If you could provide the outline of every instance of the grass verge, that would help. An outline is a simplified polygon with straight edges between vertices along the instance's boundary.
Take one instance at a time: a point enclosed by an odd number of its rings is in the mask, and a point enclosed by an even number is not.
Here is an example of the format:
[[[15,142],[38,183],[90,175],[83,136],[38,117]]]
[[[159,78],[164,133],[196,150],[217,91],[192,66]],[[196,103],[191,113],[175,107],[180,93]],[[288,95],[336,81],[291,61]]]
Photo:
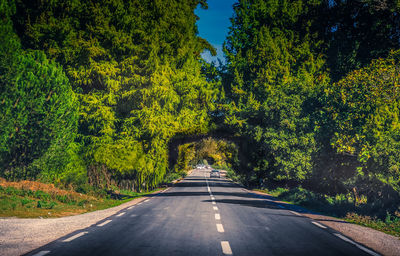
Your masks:
[[[41,218],[61,217],[75,215],[84,213],[108,208],[120,205],[133,199],[144,196],[155,191],[140,193],[122,190],[118,192],[117,196],[101,198],[78,193],[73,191],[64,190],[56,188],[51,184],[46,184],[38,182],[29,181],[13,182],[7,182],[4,180],[0,180],[0,217]]]

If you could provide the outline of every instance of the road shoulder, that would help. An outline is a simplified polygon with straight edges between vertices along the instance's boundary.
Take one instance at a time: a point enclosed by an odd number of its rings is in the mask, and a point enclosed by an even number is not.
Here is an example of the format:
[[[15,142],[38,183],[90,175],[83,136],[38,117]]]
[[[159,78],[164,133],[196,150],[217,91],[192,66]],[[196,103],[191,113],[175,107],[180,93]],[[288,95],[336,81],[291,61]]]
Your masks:
[[[278,200],[274,201],[281,204],[286,204],[288,208],[296,208],[298,209],[297,213],[303,216],[319,222],[320,223],[328,227],[337,231],[356,242],[374,250],[375,251],[383,255],[392,256],[396,256],[400,255],[400,241],[397,237],[386,234],[380,231],[347,222],[343,220],[329,216],[321,215],[323,214],[313,213],[301,207],[287,204],[287,203]],[[247,190],[251,193],[272,197],[271,195],[259,191],[255,191]]]
[[[102,210],[71,216],[59,218],[39,219],[25,218],[27,219],[17,218],[0,218],[0,254],[5,256],[10,255],[20,255],[31,251],[77,230],[84,229],[96,224],[102,220],[115,214],[124,209],[139,203],[149,198],[148,196],[137,198],[118,206]],[[158,191],[153,194],[159,193],[163,191]]]

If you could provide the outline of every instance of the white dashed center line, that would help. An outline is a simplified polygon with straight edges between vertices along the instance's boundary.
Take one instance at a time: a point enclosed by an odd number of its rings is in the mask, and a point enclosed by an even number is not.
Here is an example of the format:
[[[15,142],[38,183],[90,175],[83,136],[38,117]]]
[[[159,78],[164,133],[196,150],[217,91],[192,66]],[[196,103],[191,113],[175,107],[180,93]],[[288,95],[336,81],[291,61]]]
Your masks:
[[[223,233],[224,231],[223,225],[221,224],[216,224],[217,230],[218,232]]]
[[[221,241],[221,245],[223,253],[223,254],[228,255],[232,255],[232,251],[228,241]]]
[[[125,214],[125,212],[123,212],[117,215],[115,216],[119,217]]]
[[[216,211],[218,211],[218,207],[214,206],[213,205],[213,209]]]
[[[51,252],[49,251],[40,251],[39,253],[32,255],[35,256],[42,256],[47,254]]]
[[[217,203],[214,201],[212,201],[212,204],[215,205]]]
[[[220,220],[221,219],[220,214],[215,214],[215,218],[216,220]]]
[[[111,222],[113,220],[108,220],[106,221],[105,221],[97,225],[97,226],[101,227]]]
[[[88,233],[89,232],[81,232],[67,239],[63,240],[63,242],[69,242],[84,235]]]
[[[317,222],[312,221],[313,224],[321,228],[325,229],[328,227],[326,227],[321,224]]]
[[[215,197],[213,196],[211,196],[211,200],[215,200]]]

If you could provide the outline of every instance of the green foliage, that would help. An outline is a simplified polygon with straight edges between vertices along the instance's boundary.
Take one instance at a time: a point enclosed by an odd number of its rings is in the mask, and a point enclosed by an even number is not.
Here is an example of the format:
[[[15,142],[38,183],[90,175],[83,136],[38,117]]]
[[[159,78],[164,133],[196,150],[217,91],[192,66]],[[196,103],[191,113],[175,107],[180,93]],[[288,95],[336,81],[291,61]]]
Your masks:
[[[185,172],[189,170],[194,166],[198,164],[209,164],[217,166],[223,166],[229,169],[233,167],[236,168],[238,165],[238,147],[235,143],[225,140],[220,139],[220,140],[209,137],[192,143],[183,144],[178,147],[179,152],[177,162],[174,168],[174,172]]]
[[[232,26],[225,45],[228,72],[224,82],[227,87],[227,96],[233,101],[226,106],[227,112],[225,123],[229,127],[236,130],[246,138],[252,146],[253,150],[247,152],[247,171],[254,170],[258,179],[268,178],[282,180],[296,180],[300,181],[306,179],[312,169],[311,158],[315,150],[314,130],[309,116],[313,109],[311,104],[318,95],[318,87],[327,80],[323,67],[324,61],[317,52],[320,42],[314,39],[315,35],[309,32],[314,20],[305,20],[314,8],[318,5],[318,1],[240,1],[234,6],[235,14],[232,20]]]
[[[60,67],[47,59],[43,52],[37,51],[22,51],[14,33],[11,28],[10,19],[6,17],[1,21],[6,30],[1,33],[5,33],[0,42],[2,53],[1,57],[0,92],[0,125],[2,129],[0,135],[0,163],[2,170],[1,175],[10,178],[22,178],[35,177],[40,172],[31,164],[40,157],[43,162],[51,161],[59,168],[63,168],[70,159],[62,158],[62,153],[74,139],[77,119],[77,110],[76,99],[67,78]],[[51,157],[51,151],[57,148],[58,152],[57,159],[47,160]]]
[[[399,161],[400,143],[399,138],[400,132],[399,113],[400,96],[399,92],[400,82],[400,72],[399,52],[393,52],[389,58],[376,60],[366,67],[350,73],[343,79],[326,89],[326,109],[328,116],[330,132],[324,135],[330,137],[332,146],[337,150],[338,154],[352,156],[358,163],[357,176],[371,176],[376,177],[385,183],[390,184],[398,190],[398,186],[400,179]]]
[[[330,69],[330,73],[332,78],[337,81],[351,71],[362,68],[370,63],[372,59],[382,58],[386,58],[391,50],[396,50],[400,48],[400,35],[398,31],[400,24],[399,14],[400,10],[400,5],[398,0],[377,1],[378,0],[333,0],[331,1],[324,1],[316,14],[319,16],[318,29],[323,37],[326,50],[327,59],[327,63]]]
[[[210,119],[207,112],[213,111],[216,94],[215,86],[207,81],[201,73],[200,53],[205,49],[214,50],[205,40],[197,36],[196,17],[193,12],[199,3],[205,9],[205,1],[179,1],[175,0],[161,1],[124,1],[120,0],[106,1],[31,1],[19,0],[13,20],[25,48],[44,50],[49,57],[62,65],[71,84],[78,94],[80,105],[78,138],[80,139],[79,150],[71,150],[70,159],[78,152],[85,157],[78,165],[79,171],[73,172],[72,166],[67,167],[62,173],[53,173],[54,165],[42,175],[63,182],[73,181],[73,175],[83,176],[84,166],[90,169],[88,179],[94,184],[110,186],[110,177],[121,179],[135,179],[135,189],[147,189],[155,186],[163,180],[168,168],[168,141],[178,134],[189,134],[204,133],[208,131]]]

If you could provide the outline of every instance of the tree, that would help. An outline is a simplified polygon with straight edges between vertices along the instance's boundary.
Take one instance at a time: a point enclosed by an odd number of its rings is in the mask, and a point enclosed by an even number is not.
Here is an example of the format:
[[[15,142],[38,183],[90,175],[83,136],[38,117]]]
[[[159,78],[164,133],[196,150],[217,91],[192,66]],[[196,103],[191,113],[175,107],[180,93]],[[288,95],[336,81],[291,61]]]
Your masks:
[[[361,69],[351,72],[344,78],[326,90],[327,95],[326,112],[329,114],[327,118],[331,120],[331,144],[337,151],[339,155],[351,156],[356,163],[351,171],[353,176],[370,179],[375,178],[399,190],[400,173],[399,166],[400,134],[399,111],[400,103],[400,64],[399,52],[392,52],[388,58],[375,60],[369,65]]]
[[[387,57],[391,50],[396,50],[400,48],[400,2],[397,0],[330,0],[325,2],[318,13],[321,31],[320,35],[323,35],[327,48],[327,63],[330,69],[333,80],[337,81],[350,72],[368,65],[374,59],[383,58]]]
[[[206,8],[205,1],[158,0],[154,1],[67,1],[63,0],[49,1],[32,1],[18,0],[17,5],[17,13],[13,17],[15,27],[23,42],[25,48],[39,49],[44,50],[49,57],[62,65],[73,87],[77,91],[80,104],[79,137],[84,145],[85,162],[95,177],[106,168],[108,175],[119,177],[125,175],[135,179],[137,189],[153,187],[161,181],[167,171],[168,141],[177,134],[205,133],[209,126],[208,112],[213,110],[216,90],[201,73],[200,54],[205,48],[213,49],[205,40],[197,36],[195,9],[199,4]]]
[[[240,133],[251,141],[254,150],[249,153],[248,175],[256,175],[257,179],[266,178],[273,180],[303,180],[312,172],[311,157],[315,149],[314,130],[309,114],[313,109],[304,105],[316,98],[319,85],[327,81],[324,69],[324,61],[319,52],[321,43],[317,34],[310,33],[314,20],[310,18],[315,8],[319,7],[319,1],[272,1],[244,0],[238,2],[234,7],[235,12],[229,34],[225,46],[225,53],[227,57],[227,72],[225,82],[227,95],[231,100],[231,104],[227,106],[226,124]]]
[[[2,129],[0,135],[0,161],[2,169],[1,175],[11,178],[19,178],[36,177],[37,173],[30,168],[34,160],[42,157],[52,145],[58,144],[64,149],[74,140],[77,118],[76,99],[66,76],[60,66],[48,60],[43,52],[37,51],[23,51],[19,41],[12,28],[10,17],[16,9],[12,2],[1,1],[1,34],[0,48],[2,53],[0,57],[0,103],[0,125]]]

